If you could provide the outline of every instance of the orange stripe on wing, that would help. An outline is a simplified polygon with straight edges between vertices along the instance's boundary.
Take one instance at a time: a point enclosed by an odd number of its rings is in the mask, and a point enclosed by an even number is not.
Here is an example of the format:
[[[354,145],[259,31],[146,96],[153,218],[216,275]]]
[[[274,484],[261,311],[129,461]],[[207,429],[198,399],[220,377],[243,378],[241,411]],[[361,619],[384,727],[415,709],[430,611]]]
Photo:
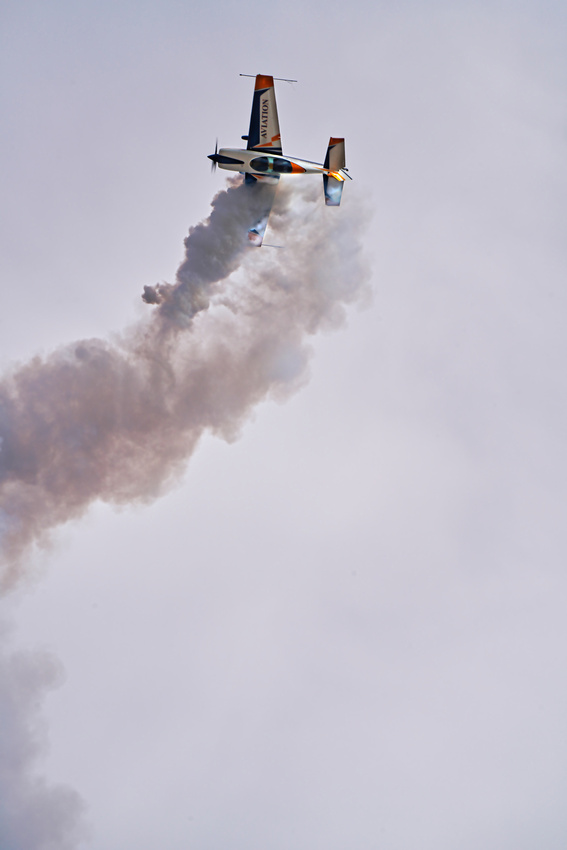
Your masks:
[[[255,85],[255,91],[264,89],[269,88],[274,86],[273,76],[261,75],[257,75]]]

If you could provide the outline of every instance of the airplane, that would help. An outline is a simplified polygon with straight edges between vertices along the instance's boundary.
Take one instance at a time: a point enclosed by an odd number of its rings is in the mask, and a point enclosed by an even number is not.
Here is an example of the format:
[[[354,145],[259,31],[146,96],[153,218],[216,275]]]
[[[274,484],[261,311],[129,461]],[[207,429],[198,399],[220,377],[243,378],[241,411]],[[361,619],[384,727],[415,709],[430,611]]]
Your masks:
[[[351,178],[345,166],[345,151],[344,138],[331,137],[329,143],[324,163],[320,164],[292,157],[283,156],[275,94],[274,77],[265,75],[256,75],[250,125],[248,135],[240,137],[247,142],[247,149],[225,148],[218,149],[218,142],[214,154],[209,155],[213,171],[217,165],[223,169],[243,173],[247,184],[253,185],[260,182],[274,186],[272,192],[268,194],[269,204],[258,221],[248,231],[249,243],[256,247],[261,247],[280,175],[307,174],[322,174],[325,202],[329,206],[340,206],[345,177]]]

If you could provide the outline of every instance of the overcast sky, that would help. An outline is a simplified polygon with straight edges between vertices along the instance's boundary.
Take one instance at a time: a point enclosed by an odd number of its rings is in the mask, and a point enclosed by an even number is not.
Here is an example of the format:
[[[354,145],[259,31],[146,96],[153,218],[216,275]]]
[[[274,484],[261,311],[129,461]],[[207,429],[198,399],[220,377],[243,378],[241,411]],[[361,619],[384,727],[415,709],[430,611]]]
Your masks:
[[[248,128],[253,82],[238,74],[270,74],[300,81],[276,84],[283,152],[322,162],[329,136],[345,136],[349,182],[340,209],[322,207],[307,218],[305,204],[291,202],[286,251],[248,256],[234,285],[244,288],[271,264],[290,274],[356,287],[370,268],[373,296],[348,307],[346,321],[310,337],[309,379],[290,398],[257,403],[234,441],[205,433],[179,482],[158,500],[117,509],[96,500],[84,517],[56,529],[49,549],[27,554],[23,582],[2,600],[0,663],[0,844],[3,850],[186,850],[289,850],[529,850],[567,847],[567,476],[566,425],[567,13],[562,2],[400,2],[247,4],[240,2],[5,2],[0,12],[1,172],[2,189],[0,363],[4,372],[79,339],[109,339],[152,314],[140,297],[144,286],[174,280],[188,229],[209,215],[211,199],[227,180],[206,158],[216,144],[235,147]],[[333,243],[326,254],[316,233]]]

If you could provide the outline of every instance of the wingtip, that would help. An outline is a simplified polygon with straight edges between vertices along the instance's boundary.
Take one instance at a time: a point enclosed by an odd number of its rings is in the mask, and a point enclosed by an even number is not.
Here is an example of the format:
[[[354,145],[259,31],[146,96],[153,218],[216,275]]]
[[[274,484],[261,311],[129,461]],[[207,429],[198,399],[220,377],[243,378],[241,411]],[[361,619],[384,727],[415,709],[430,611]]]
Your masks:
[[[274,86],[274,80],[273,76],[263,75],[256,75],[255,91],[264,89],[269,88]]]

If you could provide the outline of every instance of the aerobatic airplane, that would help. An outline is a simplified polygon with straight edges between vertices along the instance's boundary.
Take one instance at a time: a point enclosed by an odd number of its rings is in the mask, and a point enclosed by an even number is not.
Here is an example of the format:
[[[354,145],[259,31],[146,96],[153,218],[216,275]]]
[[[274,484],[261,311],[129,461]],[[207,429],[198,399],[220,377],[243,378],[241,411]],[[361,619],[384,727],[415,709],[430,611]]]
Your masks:
[[[241,138],[247,142],[247,149],[218,148],[208,157],[213,163],[213,169],[218,165],[223,169],[244,173],[246,183],[253,184],[260,182],[265,186],[272,185],[272,191],[266,193],[268,198],[262,217],[248,232],[250,244],[258,247],[262,244],[279,177],[290,174],[322,174],[325,202],[328,206],[338,206],[341,200],[343,185],[346,177],[350,177],[345,166],[345,153],[344,138],[330,138],[324,165],[282,155],[282,151],[273,76],[256,75],[255,85],[249,133]]]

